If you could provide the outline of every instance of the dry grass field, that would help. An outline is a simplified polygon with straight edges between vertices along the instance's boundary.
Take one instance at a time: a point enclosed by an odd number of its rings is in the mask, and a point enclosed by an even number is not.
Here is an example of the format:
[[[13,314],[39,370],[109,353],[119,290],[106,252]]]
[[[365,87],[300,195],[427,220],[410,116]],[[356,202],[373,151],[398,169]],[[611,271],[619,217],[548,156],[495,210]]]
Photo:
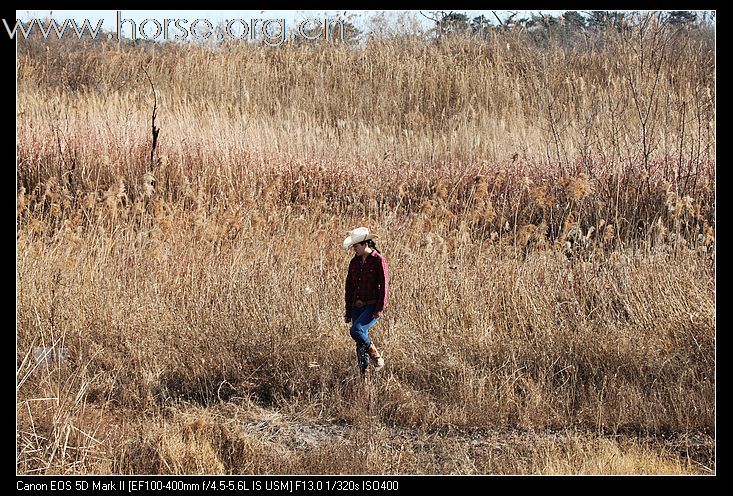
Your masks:
[[[435,40],[406,35],[373,39],[359,46],[329,42],[275,47],[170,45],[162,47],[18,42],[17,82],[16,371],[16,471],[30,474],[715,474],[715,121],[714,38],[705,29],[683,30],[650,21],[624,31],[595,32],[582,47],[536,46],[521,32],[499,32],[484,40],[455,36]],[[342,323],[343,287],[350,254],[339,247],[347,231],[362,224],[377,233],[391,270],[390,306],[371,333],[388,364],[368,385],[359,381],[347,324]],[[33,354],[37,347],[67,349],[69,355],[48,367]],[[157,96],[155,149],[152,145],[153,86]]]

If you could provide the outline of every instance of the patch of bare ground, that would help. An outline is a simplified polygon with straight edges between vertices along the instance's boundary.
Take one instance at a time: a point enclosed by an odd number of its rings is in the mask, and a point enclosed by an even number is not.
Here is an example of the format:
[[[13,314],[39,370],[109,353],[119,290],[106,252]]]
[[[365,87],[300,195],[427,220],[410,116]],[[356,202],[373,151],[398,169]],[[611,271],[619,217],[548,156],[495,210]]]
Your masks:
[[[529,430],[505,428],[458,428],[450,427],[415,429],[387,425],[366,414],[360,424],[351,424],[335,419],[311,417],[258,406],[247,401],[236,401],[208,407],[184,404],[166,409],[163,421],[150,419],[158,425],[153,429],[145,419],[137,430],[144,435],[119,440],[126,446],[120,467],[125,472],[138,473],[301,474],[377,474],[400,475],[454,474],[543,475],[596,475],[664,474],[668,475],[713,474],[715,470],[715,438],[702,434],[649,435],[640,433],[608,434],[570,429]]]

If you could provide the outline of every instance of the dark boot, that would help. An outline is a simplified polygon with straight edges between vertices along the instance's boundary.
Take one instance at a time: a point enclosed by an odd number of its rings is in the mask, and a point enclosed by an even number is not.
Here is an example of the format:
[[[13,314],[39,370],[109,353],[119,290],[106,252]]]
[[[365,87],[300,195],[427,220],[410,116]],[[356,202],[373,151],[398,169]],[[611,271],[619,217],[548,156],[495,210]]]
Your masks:
[[[368,369],[369,359],[369,350],[364,346],[358,346],[357,349],[357,360],[359,371],[362,377],[363,377]]]

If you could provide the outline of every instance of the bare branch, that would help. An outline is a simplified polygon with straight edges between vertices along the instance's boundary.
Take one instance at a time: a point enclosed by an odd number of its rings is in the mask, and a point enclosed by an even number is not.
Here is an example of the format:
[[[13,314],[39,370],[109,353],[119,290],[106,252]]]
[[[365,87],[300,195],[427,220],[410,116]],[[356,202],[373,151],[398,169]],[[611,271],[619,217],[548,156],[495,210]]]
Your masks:
[[[160,131],[160,128],[156,127],[155,122],[157,111],[157,93],[154,86],[152,79],[146,69],[141,64],[141,68],[147,77],[152,89],[154,98],[154,103],[151,122],[152,140],[151,150],[150,155],[150,172],[153,172],[155,166],[154,157],[154,153],[157,146],[158,135]]]
[[[501,19],[497,14],[496,11],[491,11],[492,13],[495,17],[502,27],[506,27],[504,23]]]
[[[438,20],[437,16],[437,12],[433,14],[437,17],[434,17],[430,17],[426,15],[421,11],[418,12],[424,17],[432,21],[437,23],[440,20]]]

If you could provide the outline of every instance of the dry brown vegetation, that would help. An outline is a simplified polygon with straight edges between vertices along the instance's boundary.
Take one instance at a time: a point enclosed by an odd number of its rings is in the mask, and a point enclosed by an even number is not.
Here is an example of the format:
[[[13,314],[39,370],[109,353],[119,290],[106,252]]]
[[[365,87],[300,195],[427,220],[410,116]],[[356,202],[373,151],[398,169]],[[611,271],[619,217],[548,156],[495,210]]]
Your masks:
[[[372,40],[362,47],[331,43],[269,48],[172,46],[161,48],[98,45],[77,50],[50,42],[48,51],[19,42],[17,205],[17,472],[22,473],[219,474],[223,473],[704,474],[715,472],[715,163],[713,54],[703,33],[683,32],[649,21],[624,34],[612,30],[595,36],[584,49],[536,48],[519,33],[499,33],[487,40],[445,38],[438,42],[410,37]],[[389,259],[393,280],[390,307],[372,333],[388,366],[367,386],[357,381],[352,342],[341,319],[343,282],[349,255],[338,247],[347,230],[365,224],[381,235],[380,249]],[[50,368],[37,365],[32,349],[43,346],[69,349],[69,357]],[[150,162],[153,91],[140,66],[148,71],[157,92],[159,143]]]

